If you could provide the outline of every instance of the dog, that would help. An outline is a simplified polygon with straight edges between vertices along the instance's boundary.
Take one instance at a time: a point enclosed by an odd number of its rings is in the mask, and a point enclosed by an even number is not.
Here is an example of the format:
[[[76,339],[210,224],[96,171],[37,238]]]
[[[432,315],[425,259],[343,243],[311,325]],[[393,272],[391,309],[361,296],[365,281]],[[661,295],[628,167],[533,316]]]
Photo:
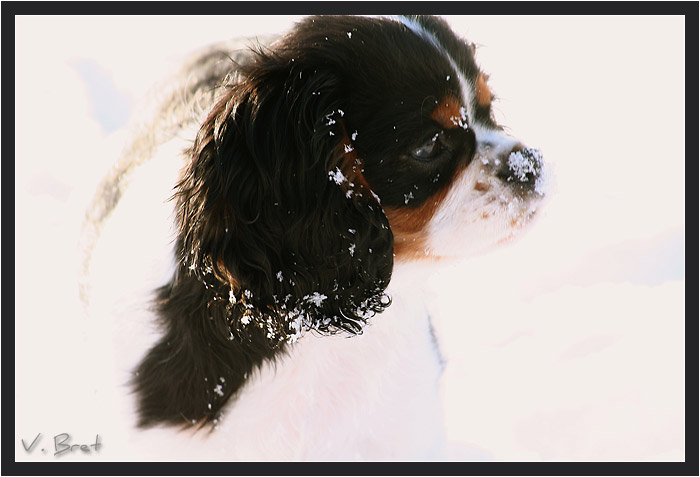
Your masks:
[[[435,265],[480,253],[512,238],[532,221],[546,193],[543,154],[508,135],[494,119],[488,78],[475,63],[475,46],[456,35],[443,19],[426,16],[379,17],[317,16],[300,21],[290,32],[266,44],[243,48],[226,43],[198,55],[185,69],[180,81],[161,101],[147,126],[141,128],[115,169],[104,181],[87,216],[89,299],[93,317],[110,320],[118,338],[117,353],[132,345],[131,358],[116,362],[118,379],[124,378],[130,422],[143,443],[173,439],[160,447],[164,459],[317,460],[427,460],[447,458],[438,387],[443,363],[423,295],[425,273]],[[131,176],[156,164],[170,169],[171,175],[155,172],[140,183]],[[140,187],[143,194],[134,201],[131,190]],[[156,236],[166,239],[149,247],[149,240]],[[120,230],[119,240],[104,238]]]

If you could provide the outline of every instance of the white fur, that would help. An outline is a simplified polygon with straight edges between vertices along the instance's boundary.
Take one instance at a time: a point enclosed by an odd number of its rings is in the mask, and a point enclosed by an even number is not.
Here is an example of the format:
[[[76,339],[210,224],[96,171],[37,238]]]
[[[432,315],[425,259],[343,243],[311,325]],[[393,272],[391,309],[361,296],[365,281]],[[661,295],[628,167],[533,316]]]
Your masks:
[[[395,285],[405,277],[415,276],[409,271],[397,270],[399,277],[389,291],[395,301],[388,311],[375,318],[361,336],[350,338],[342,335],[329,337],[308,334],[292,347],[289,357],[282,358],[277,365],[266,365],[244,389],[238,400],[228,407],[209,440],[221,458],[268,460],[419,460],[443,458],[444,437],[437,382],[441,371],[430,335],[428,317],[417,288],[406,281],[404,287]],[[204,452],[211,452],[207,443]],[[234,438],[237,445],[229,445]]]

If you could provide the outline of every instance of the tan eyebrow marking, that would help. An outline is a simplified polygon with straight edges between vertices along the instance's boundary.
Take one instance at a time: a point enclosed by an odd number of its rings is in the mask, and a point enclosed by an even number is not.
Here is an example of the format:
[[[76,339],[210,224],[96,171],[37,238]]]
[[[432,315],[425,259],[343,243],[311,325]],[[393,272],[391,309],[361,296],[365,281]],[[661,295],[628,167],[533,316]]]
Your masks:
[[[449,96],[439,103],[436,109],[431,113],[430,117],[443,127],[445,129],[453,129],[459,127],[458,119],[462,116],[460,111],[461,103],[456,98]]]
[[[476,94],[477,104],[480,106],[487,106],[491,103],[492,95],[487,85],[488,77],[482,73],[480,73],[477,78],[476,85]]]

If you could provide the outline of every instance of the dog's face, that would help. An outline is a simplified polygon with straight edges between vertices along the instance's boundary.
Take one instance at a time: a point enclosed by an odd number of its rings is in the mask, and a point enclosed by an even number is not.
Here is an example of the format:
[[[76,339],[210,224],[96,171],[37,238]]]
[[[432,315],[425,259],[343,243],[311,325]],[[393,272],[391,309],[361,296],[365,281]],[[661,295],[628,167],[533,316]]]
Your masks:
[[[428,16],[358,24],[352,19],[319,20],[318,27],[313,21],[301,29],[307,37],[303,41],[337,55],[342,85],[344,116],[332,115],[345,129],[328,128],[336,133],[349,152],[343,163],[358,164],[359,170],[353,169],[350,182],[366,184],[380,201],[394,235],[394,252],[397,260],[421,260],[470,255],[510,237],[529,220],[543,194],[542,161],[539,151],[526,148],[515,139],[506,135],[493,119],[491,105],[493,96],[474,58],[474,47],[457,37],[443,21]]]
[[[470,254],[508,238],[530,219],[542,194],[540,153],[504,134],[491,115],[492,94],[474,59],[474,48],[454,34],[444,21],[431,17],[384,19],[345,17],[311,17],[240,68],[241,80],[230,87],[201,129],[178,191],[181,262],[185,272],[199,277],[213,293],[211,299],[228,302],[241,316],[231,321],[239,332],[256,319],[271,337],[297,336],[303,328],[359,330],[366,319],[389,304],[383,292],[389,282],[394,261],[437,259]]]

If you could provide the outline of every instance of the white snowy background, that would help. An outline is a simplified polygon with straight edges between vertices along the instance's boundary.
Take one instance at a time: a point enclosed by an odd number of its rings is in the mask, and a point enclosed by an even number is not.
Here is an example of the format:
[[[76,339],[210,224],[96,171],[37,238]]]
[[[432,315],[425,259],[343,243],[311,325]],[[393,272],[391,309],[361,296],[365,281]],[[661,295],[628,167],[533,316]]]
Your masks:
[[[434,318],[447,366],[442,390],[450,442],[457,458],[493,460],[681,460],[685,458],[684,371],[685,229],[684,214],[684,22],[682,17],[479,17],[447,17],[459,34],[481,45],[476,55],[498,97],[496,117],[529,146],[542,148],[546,160],[555,167],[557,183],[543,217],[522,239],[498,251],[454,265],[431,280]],[[180,58],[201,46],[224,39],[281,32],[293,24],[293,17],[17,17],[16,21],[15,290],[16,310],[16,459],[31,459],[19,442],[70,431],[75,441],[90,443],[113,416],[93,385],[93,377],[110,370],[109,358],[99,353],[99,323],[89,323],[77,300],[77,237],[85,206],[100,176],[118,156],[125,137],[121,130],[150,86],[178,66]],[[110,458],[129,460],[129,455],[112,454]]]

